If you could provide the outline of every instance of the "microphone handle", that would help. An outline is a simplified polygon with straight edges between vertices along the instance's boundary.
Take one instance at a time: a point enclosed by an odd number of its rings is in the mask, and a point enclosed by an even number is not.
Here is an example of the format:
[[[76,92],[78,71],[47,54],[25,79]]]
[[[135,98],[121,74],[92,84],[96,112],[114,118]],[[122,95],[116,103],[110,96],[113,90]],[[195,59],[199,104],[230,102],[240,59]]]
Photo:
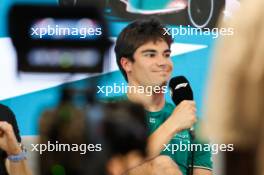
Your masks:
[[[194,159],[194,152],[192,149],[191,154],[191,167],[188,171],[188,173],[189,175],[193,175],[193,171]],[[192,126],[189,130],[190,135],[191,139],[190,137],[191,143],[192,145],[195,138],[194,126],[193,128]]]
[[[191,127],[189,130],[190,135],[192,140],[196,139],[195,138],[195,134],[194,127]]]

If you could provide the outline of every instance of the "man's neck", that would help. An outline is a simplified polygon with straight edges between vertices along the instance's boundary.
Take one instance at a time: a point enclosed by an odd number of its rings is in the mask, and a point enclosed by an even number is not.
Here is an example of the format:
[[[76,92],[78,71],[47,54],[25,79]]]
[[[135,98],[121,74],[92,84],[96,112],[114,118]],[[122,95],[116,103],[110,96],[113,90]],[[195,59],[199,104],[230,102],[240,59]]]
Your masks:
[[[139,103],[143,105],[145,109],[146,110],[150,112],[156,112],[162,110],[165,104],[165,100],[164,93],[154,93],[153,90],[151,94],[147,93],[138,93],[138,91],[134,92],[129,92],[128,90],[127,95],[128,99],[133,102]],[[136,86],[134,87],[138,90],[139,85],[138,85],[134,83],[129,83],[128,86]]]

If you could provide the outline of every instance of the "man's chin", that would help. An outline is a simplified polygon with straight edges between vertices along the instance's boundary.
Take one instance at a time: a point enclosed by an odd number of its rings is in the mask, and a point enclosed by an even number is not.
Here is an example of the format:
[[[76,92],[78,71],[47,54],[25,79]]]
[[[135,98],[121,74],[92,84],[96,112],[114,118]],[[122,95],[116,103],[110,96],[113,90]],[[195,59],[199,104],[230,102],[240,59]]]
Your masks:
[[[162,80],[164,81],[155,82],[153,86],[166,86],[168,81],[166,80]]]

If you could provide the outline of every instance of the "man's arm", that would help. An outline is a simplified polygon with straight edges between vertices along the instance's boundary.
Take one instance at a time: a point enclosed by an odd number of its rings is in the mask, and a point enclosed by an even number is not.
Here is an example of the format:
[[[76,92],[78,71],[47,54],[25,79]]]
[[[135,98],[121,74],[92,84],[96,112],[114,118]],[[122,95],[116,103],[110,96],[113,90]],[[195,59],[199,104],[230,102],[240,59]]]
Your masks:
[[[213,163],[212,158],[212,154],[210,150],[205,149],[209,144],[208,142],[200,140],[198,136],[198,138],[196,137],[192,142],[192,144],[201,145],[201,147],[202,149],[193,150],[192,155],[194,159],[193,158],[193,162],[191,166],[193,166],[193,174],[196,175],[212,175],[213,173],[212,174]],[[191,163],[191,160],[190,161]]]
[[[17,162],[12,162],[8,160],[7,159],[6,164],[7,170],[10,175],[32,175],[32,173],[29,168],[28,164],[26,160],[24,160]]]
[[[7,122],[0,121],[0,148],[5,151],[8,155],[17,155],[21,153],[22,151],[21,147],[20,147],[15,135],[13,129],[12,125]],[[13,162],[8,160],[6,162],[7,169],[10,175],[32,175],[28,167],[27,162],[26,160],[22,160],[17,162]]]
[[[210,170],[199,168],[194,168],[193,173],[193,175],[212,175],[212,171]]]
[[[136,167],[131,169],[126,173],[123,175],[182,175],[182,174],[178,166],[177,165],[170,157],[162,155],[163,156],[158,156],[150,160],[145,161],[144,163]]]
[[[164,144],[170,143],[169,142],[175,134],[185,129],[189,128],[193,127],[192,126],[196,121],[196,114],[195,102],[193,101],[189,101],[185,100],[179,104],[175,109],[170,117],[149,137],[148,144],[148,154],[151,158],[152,157],[159,155],[162,150],[163,148],[164,150]]]

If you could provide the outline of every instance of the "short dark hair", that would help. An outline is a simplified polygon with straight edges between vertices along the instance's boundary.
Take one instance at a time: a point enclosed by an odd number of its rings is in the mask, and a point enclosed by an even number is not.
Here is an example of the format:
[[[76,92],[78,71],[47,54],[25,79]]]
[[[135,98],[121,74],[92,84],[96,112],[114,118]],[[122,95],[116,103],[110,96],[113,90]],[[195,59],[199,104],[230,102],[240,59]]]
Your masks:
[[[117,155],[125,155],[132,151],[138,151],[142,156],[146,156],[147,138],[148,129],[147,128],[147,124],[145,119],[146,115],[145,111],[142,105],[130,102],[131,101],[121,101],[119,102],[111,103],[107,103],[105,107],[107,108],[105,110],[106,116],[103,121],[103,133],[105,140],[105,144],[109,147],[110,151],[110,157],[113,157]]]
[[[169,47],[173,41],[171,36],[165,33],[164,27],[165,28],[157,18],[147,18],[149,19],[145,19],[137,20],[131,23],[126,27],[124,28],[118,37],[115,47],[116,59],[118,65],[121,72],[127,81],[128,81],[127,76],[120,62],[122,57],[126,57],[128,59],[132,61],[134,61],[133,56],[137,48],[150,41],[156,42],[157,41],[162,39],[163,40],[167,43]]]

